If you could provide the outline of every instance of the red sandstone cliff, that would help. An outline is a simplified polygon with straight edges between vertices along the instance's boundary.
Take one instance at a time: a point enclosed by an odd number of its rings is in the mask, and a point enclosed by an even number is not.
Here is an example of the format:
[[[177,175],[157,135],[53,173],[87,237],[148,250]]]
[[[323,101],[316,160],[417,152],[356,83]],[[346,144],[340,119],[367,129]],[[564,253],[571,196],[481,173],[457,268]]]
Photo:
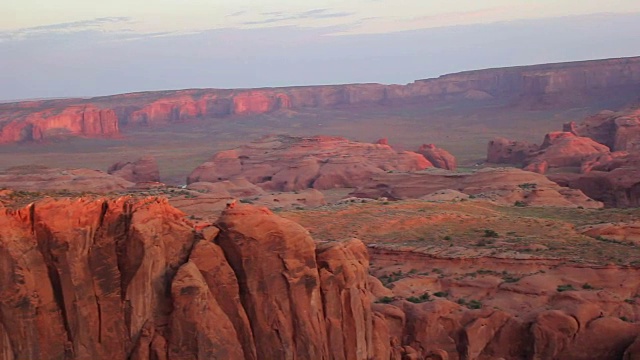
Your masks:
[[[388,104],[449,99],[481,100],[494,98],[532,106],[543,106],[563,104],[582,104],[599,97],[626,98],[640,89],[640,57],[613,59],[480,70],[446,75],[433,79],[419,80],[406,85],[361,84],[236,90],[206,89],[150,92],[126,94],[88,99],[72,99],[0,104],[0,143],[30,140],[41,140],[61,135],[84,136],[108,136],[118,133],[118,125],[141,124],[156,124],[204,118],[266,113],[282,109],[319,108],[368,104]]]
[[[372,341],[373,315],[366,283],[368,272],[368,253],[360,241],[324,245],[318,249],[305,229],[264,209],[242,206],[225,211],[213,231],[197,234],[181,212],[169,206],[167,200],[121,198],[116,200],[82,199],[45,200],[16,211],[0,208],[0,359],[9,359],[305,359],[385,359],[389,357],[374,354]]]

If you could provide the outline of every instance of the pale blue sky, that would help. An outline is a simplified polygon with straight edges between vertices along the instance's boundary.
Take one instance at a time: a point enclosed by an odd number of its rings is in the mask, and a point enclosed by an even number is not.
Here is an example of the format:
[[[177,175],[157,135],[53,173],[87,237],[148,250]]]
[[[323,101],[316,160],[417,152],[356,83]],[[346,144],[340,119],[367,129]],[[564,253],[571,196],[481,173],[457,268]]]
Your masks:
[[[640,1],[636,0],[535,0],[257,0],[48,0],[1,0],[0,8],[0,100],[39,97],[98,95],[130,91],[194,87],[247,87],[359,82],[386,82],[401,83],[454,71],[496,66],[504,66],[605,57],[640,55]]]
[[[523,19],[592,14],[605,12],[614,13],[640,12],[640,1],[634,0],[410,0],[110,0],[106,1],[86,0],[3,0],[0,4],[0,31],[11,31],[47,25],[88,21],[97,18],[126,18],[126,21],[108,24],[101,24],[101,28],[111,31],[129,29],[141,32],[190,31],[200,31],[218,28],[250,28],[281,25],[310,26],[323,26],[346,25],[350,26],[349,32],[386,32],[431,27]]]

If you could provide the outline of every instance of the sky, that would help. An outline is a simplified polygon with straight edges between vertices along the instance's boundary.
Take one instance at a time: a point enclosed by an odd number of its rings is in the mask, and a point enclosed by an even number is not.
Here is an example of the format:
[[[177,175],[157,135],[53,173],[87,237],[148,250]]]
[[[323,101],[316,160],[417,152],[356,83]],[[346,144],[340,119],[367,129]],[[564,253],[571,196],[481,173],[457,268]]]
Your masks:
[[[102,1],[80,0],[1,0],[0,5],[0,101],[33,98],[92,96],[138,91],[205,87],[220,88],[258,87],[365,82],[400,83],[469,69],[640,55],[640,0],[628,0],[404,0],[116,0]]]

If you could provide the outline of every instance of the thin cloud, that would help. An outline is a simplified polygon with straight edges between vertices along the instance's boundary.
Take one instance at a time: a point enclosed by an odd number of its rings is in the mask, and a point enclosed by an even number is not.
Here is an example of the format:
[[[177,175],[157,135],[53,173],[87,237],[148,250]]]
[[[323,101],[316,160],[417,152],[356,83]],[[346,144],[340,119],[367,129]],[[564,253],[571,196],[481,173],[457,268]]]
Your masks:
[[[243,25],[259,25],[276,23],[294,20],[315,19],[319,19],[340,18],[352,16],[356,12],[332,12],[328,9],[314,9],[298,13],[286,13],[278,11],[274,12],[260,13],[264,16],[268,17],[261,20],[242,22]]]
[[[229,17],[238,17],[246,14],[248,12],[243,10],[244,11],[239,11],[226,15]]]
[[[131,22],[131,18],[127,17],[102,17],[94,19],[46,25],[45,25],[0,32],[0,41],[17,40],[24,39],[29,37],[53,34],[59,34],[72,33],[93,30],[98,30],[107,25],[125,23]]]

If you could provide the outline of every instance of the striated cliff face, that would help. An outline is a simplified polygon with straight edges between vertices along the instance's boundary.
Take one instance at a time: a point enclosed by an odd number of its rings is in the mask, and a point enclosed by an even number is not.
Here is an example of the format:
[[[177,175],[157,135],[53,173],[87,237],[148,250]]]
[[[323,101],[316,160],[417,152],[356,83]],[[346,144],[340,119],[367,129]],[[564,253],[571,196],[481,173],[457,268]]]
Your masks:
[[[88,99],[71,99],[5,104],[0,104],[0,143],[45,139],[62,134],[77,136],[106,136],[118,133],[118,127],[133,124],[156,124],[206,118],[268,113],[282,109],[323,108],[372,104],[386,105],[413,102],[456,99],[473,100],[499,99],[529,106],[547,106],[583,104],[594,98],[626,98],[640,89],[640,57],[479,70],[446,75],[433,79],[418,80],[406,85],[361,84],[256,89],[244,90],[203,89],[136,93]]]
[[[38,140],[44,140],[69,136],[107,137],[119,134],[119,127],[118,118],[113,109],[100,108],[91,104],[81,105],[54,107],[45,110],[29,112],[25,115],[19,115],[25,111],[0,109],[0,143],[5,143]]]
[[[0,208],[0,359],[126,359],[385,359],[389,356],[374,354],[371,302],[367,288],[368,256],[365,246],[359,240],[317,247],[305,229],[264,209],[242,206],[225,211],[216,226],[197,234],[181,212],[169,206],[165,199],[139,199],[121,198],[115,200],[67,199],[42,201],[17,211]]]
[[[590,269],[566,265],[554,260],[521,260],[489,258],[439,259],[418,252],[377,246],[367,249],[359,239],[316,244],[304,228],[265,209],[246,205],[229,206],[214,225],[195,232],[193,224],[163,198],[132,199],[128,197],[115,199],[46,199],[18,210],[0,208],[0,359],[273,359],[515,359],[613,359],[637,357],[639,325],[614,317],[620,300],[635,293],[637,269]],[[461,286],[500,300],[505,310],[490,308],[469,309],[445,298],[405,301],[369,274],[369,250],[379,266],[403,264],[426,271],[445,262],[464,267],[464,263],[477,262],[479,267],[523,266],[527,273],[540,266],[578,281],[582,275],[607,284],[620,280],[623,297],[597,294],[555,294],[554,288],[559,282],[542,271],[530,274],[532,281],[497,286],[502,282],[476,282]],[[400,280],[393,289],[405,295],[415,292],[413,286],[403,288]],[[426,283],[429,289],[439,288],[438,279]],[[418,291],[426,285],[411,277],[402,281],[416,281]],[[530,296],[537,301],[513,302]],[[529,310],[510,312],[523,306]]]

